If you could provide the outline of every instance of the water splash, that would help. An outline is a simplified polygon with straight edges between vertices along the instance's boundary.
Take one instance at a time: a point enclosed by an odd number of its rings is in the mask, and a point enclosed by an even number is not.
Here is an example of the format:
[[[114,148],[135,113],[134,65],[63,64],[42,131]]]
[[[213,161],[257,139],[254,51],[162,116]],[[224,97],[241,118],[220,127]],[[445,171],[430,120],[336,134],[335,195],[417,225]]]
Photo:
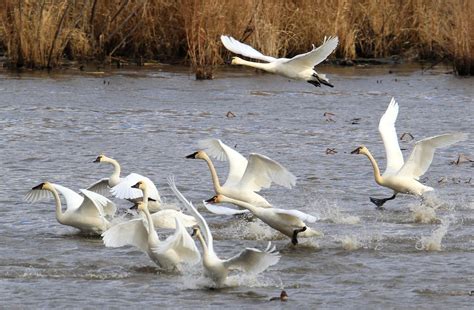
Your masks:
[[[421,237],[415,246],[417,250],[432,251],[442,251],[442,240],[446,234],[448,230],[451,220],[441,220],[442,224],[438,228],[434,230],[430,236]]]
[[[430,224],[439,223],[439,219],[438,219],[434,208],[428,206],[416,204],[416,205],[409,206],[412,213],[412,218],[415,223]]]
[[[319,208],[321,214],[321,218],[328,220],[333,223],[338,224],[343,224],[354,225],[360,223],[360,218],[357,216],[349,215],[342,213],[340,208],[336,202],[331,202],[325,201],[322,203],[320,203]]]
[[[286,238],[285,236],[268,226],[268,225],[257,219],[252,221],[240,220],[235,222],[230,225],[224,227],[220,230],[219,235],[229,236],[236,235],[237,231],[239,239],[252,240],[282,240]]]
[[[362,243],[360,242],[356,236],[344,236],[339,239],[339,240],[342,244],[343,249],[349,251],[353,251],[358,249],[362,247]]]

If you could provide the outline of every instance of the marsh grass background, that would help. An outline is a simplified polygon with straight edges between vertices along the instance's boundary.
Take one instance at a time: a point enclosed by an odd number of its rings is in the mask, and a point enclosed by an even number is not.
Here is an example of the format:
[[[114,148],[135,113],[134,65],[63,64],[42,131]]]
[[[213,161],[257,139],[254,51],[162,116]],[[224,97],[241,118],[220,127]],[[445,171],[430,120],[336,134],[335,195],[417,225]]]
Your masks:
[[[219,41],[220,34],[228,34],[251,45],[265,53],[281,57],[289,57],[309,50],[312,44],[319,45],[325,36],[336,35],[340,37],[340,44],[333,57],[352,59],[360,57],[367,58],[378,58],[398,55],[408,60],[450,61],[459,75],[474,75],[474,3],[470,0],[286,0],[175,0],[5,0],[0,2],[0,44],[4,46],[11,66],[34,68],[55,68],[64,60],[112,62],[123,56],[140,64],[148,58],[166,62],[185,62],[191,65],[198,78],[212,78],[213,69],[230,56]]]

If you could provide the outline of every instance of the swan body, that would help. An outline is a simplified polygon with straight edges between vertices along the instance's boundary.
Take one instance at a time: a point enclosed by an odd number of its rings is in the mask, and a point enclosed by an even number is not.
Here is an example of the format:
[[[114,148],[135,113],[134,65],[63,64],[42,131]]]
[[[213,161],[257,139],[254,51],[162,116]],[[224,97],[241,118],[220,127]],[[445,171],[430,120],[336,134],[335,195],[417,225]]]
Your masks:
[[[213,204],[220,203],[232,203],[248,210],[258,218],[274,229],[291,238],[293,244],[296,245],[298,242],[297,237],[306,237],[321,236],[324,235],[320,232],[312,229],[305,224],[304,221],[311,223],[316,222],[319,218],[297,210],[289,210],[274,208],[266,208],[256,207],[248,203],[240,201],[221,195],[217,195],[206,201],[204,203],[209,203]]]
[[[103,178],[88,187],[88,190],[96,192],[103,195],[107,195],[110,191],[116,197],[122,199],[126,199],[134,203],[141,201],[142,192],[139,190],[130,187],[138,182],[138,181],[143,180],[147,182],[149,189],[149,198],[151,198],[149,202],[149,211],[154,212],[160,210],[161,204],[161,198],[155,184],[150,179],[139,174],[133,173],[130,174],[124,178],[120,177],[121,171],[120,164],[115,160],[104,155],[100,155],[93,161],[97,163],[110,163],[114,168],[113,173],[107,178]]]
[[[74,227],[86,233],[100,234],[109,228],[111,224],[106,217],[112,217],[116,211],[115,205],[107,198],[99,194],[84,189],[80,189],[81,195],[63,186],[47,182],[44,182],[32,188],[24,198],[30,202],[35,202],[46,196],[48,191],[52,194],[56,203],[56,217],[58,222],[62,224]],[[63,195],[66,202],[67,208],[63,211],[59,194]]]
[[[333,87],[332,85],[324,74],[318,74],[314,68],[323,61],[334,51],[338,44],[338,37],[333,37],[325,38],[323,44],[317,48],[313,46],[312,50],[306,53],[297,55],[292,58],[276,58],[264,55],[250,46],[240,42],[231,37],[222,35],[221,40],[224,46],[231,52],[251,58],[258,59],[266,63],[260,63],[244,60],[238,57],[233,57],[231,64],[236,65],[242,65],[257,68],[272,73],[281,75],[293,79],[306,81],[317,87],[322,84]]]
[[[409,194],[419,196],[434,189],[419,182],[420,177],[427,171],[432,162],[436,148],[447,147],[457,142],[467,139],[468,135],[464,133],[459,133],[445,134],[426,138],[416,142],[412,152],[405,163],[399,145],[395,127],[395,123],[398,115],[399,107],[397,103],[393,97],[386,111],[380,120],[379,125],[379,129],[385,148],[387,160],[387,167],[382,175],[376,161],[370,152],[365,146],[361,146],[350,153],[355,154],[362,154],[367,156],[373,166],[374,178],[377,184],[392,189],[394,193],[392,197],[384,199],[379,199],[371,198],[371,201],[379,207],[383,205],[386,200],[394,199],[398,193]]]
[[[227,259],[222,259],[218,257],[213,248],[213,236],[206,221],[193,205],[180,193],[175,184],[173,179],[169,179],[169,185],[179,200],[183,203],[190,213],[194,215],[198,222],[198,226],[194,228],[193,234],[197,237],[201,244],[203,252],[202,260],[205,271],[205,275],[211,279],[218,288],[224,285],[230,271],[235,270],[239,270],[247,273],[256,274],[262,272],[279,261],[280,256],[273,245],[269,242],[267,247],[264,251],[253,248],[247,248],[231,258]]]
[[[115,225],[102,234],[103,241],[106,247],[121,247],[127,245],[131,245],[138,248],[149,256],[152,261],[162,268],[170,270],[175,269],[179,270],[182,263],[192,264],[197,263],[200,259],[200,254],[196,246],[194,241],[178,218],[174,218],[176,230],[173,235],[169,236],[166,240],[161,241],[155,229],[152,217],[147,207],[147,201],[137,203],[137,207],[142,218],[135,219]]]
[[[290,188],[296,184],[296,177],[279,163],[263,155],[255,153],[251,153],[248,160],[239,153],[226,145],[218,139],[207,139],[199,142],[199,146],[204,149],[187,156],[185,158],[203,159],[207,164],[210,171],[214,187],[215,193],[220,194],[255,205],[266,208],[271,207],[271,204],[263,197],[256,193],[263,188],[269,188],[273,182],[285,187]],[[221,185],[215,168],[209,156],[209,155],[219,160],[225,160],[229,161],[229,172],[225,183]]]

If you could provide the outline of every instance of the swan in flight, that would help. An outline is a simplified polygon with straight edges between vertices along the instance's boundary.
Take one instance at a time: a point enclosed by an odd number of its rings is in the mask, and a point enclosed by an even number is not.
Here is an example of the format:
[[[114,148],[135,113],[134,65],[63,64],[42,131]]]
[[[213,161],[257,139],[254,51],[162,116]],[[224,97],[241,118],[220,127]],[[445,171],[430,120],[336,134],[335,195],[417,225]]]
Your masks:
[[[229,36],[222,35],[221,40],[224,46],[231,52],[251,58],[257,59],[266,62],[264,63],[253,62],[244,60],[238,57],[233,57],[231,64],[249,66],[297,80],[303,80],[319,88],[322,84],[333,87],[325,75],[316,73],[315,66],[323,61],[334,51],[338,44],[338,37],[333,37],[325,38],[323,44],[316,48],[313,44],[313,49],[306,53],[297,55],[292,58],[276,58],[264,55],[250,46],[240,42]]]
[[[206,276],[213,280],[216,286],[220,287],[224,285],[228,275],[231,270],[239,270],[247,273],[256,274],[261,273],[269,267],[278,263],[280,256],[275,247],[269,242],[267,247],[264,251],[253,248],[247,248],[236,255],[228,259],[220,259],[214,251],[213,244],[213,237],[206,221],[193,205],[181,193],[176,186],[173,178],[169,178],[168,182],[171,188],[180,201],[183,203],[190,213],[194,215],[198,222],[198,226],[194,228],[193,233],[198,239],[201,244],[203,252],[203,264]]]
[[[203,202],[206,206],[207,203],[213,204],[220,203],[232,203],[248,210],[265,223],[274,229],[291,238],[291,242],[295,245],[298,244],[298,237],[304,237],[323,236],[321,232],[313,230],[304,223],[304,221],[311,223],[316,222],[319,218],[297,210],[289,210],[274,208],[266,208],[256,207],[248,203],[229,198],[223,195],[217,195]]]
[[[199,141],[199,146],[202,150],[196,152],[185,157],[193,159],[203,159],[207,164],[210,171],[214,187],[215,193],[220,194],[261,207],[268,208],[272,205],[263,197],[256,193],[263,188],[269,188],[273,182],[289,189],[296,184],[296,177],[279,163],[263,155],[251,153],[248,160],[239,153],[225,144],[220,139],[207,139]],[[217,159],[229,162],[229,170],[226,182],[221,186],[216,170],[209,156],[211,156]]]
[[[395,125],[399,109],[398,104],[393,97],[387,109],[381,118],[378,127],[384,144],[387,160],[387,166],[385,172],[381,175],[378,165],[373,156],[365,146],[361,146],[350,153],[355,154],[362,154],[367,156],[373,166],[374,176],[376,183],[393,190],[393,194],[390,198],[378,199],[370,197],[370,200],[380,209],[386,201],[394,199],[398,193],[413,194],[411,195],[421,196],[426,192],[435,190],[433,188],[424,185],[419,182],[419,178],[427,171],[432,162],[436,148],[446,147],[463,140],[467,139],[468,134],[460,133],[445,134],[426,138],[416,142],[413,150],[405,163],[399,145]]]
[[[107,198],[99,194],[84,189],[80,189],[81,195],[66,187],[48,182],[44,182],[32,188],[25,196],[25,200],[29,202],[35,202],[48,196],[48,192],[52,193],[56,203],[56,217],[58,222],[62,224],[74,227],[86,233],[100,234],[109,228],[112,224],[105,217],[112,217],[116,211],[115,205]],[[67,207],[63,213],[59,193],[64,196]]]
[[[155,228],[168,229],[175,229],[175,218],[178,218],[182,224],[186,227],[191,227],[197,224],[197,222],[195,218],[191,216],[187,215],[180,211],[172,209],[163,209],[152,214],[151,218],[152,218]],[[141,190],[143,194],[143,201],[148,201],[148,184],[145,180],[141,180],[132,186],[132,188]]]
[[[103,241],[106,247],[121,247],[126,245],[130,245],[139,249],[150,257],[152,261],[162,268],[169,270],[177,269],[179,272],[181,263],[194,264],[200,261],[200,254],[196,246],[194,241],[178,218],[174,218],[176,230],[173,235],[169,236],[166,240],[161,241],[155,229],[154,222],[147,206],[147,201],[137,202],[137,208],[142,217],[118,224],[113,226],[102,234]]]
[[[143,180],[148,183],[149,193],[149,209],[152,213],[161,209],[161,199],[155,184],[150,179],[139,174],[133,173],[130,174],[124,178],[120,178],[121,168],[117,161],[102,154],[97,157],[93,162],[100,163],[110,163],[114,168],[113,173],[107,178],[103,178],[86,188],[91,191],[96,192],[102,195],[106,195],[111,191],[114,196],[121,199],[126,199],[134,203],[136,203],[142,200],[142,191],[130,187],[138,182],[138,181]]]

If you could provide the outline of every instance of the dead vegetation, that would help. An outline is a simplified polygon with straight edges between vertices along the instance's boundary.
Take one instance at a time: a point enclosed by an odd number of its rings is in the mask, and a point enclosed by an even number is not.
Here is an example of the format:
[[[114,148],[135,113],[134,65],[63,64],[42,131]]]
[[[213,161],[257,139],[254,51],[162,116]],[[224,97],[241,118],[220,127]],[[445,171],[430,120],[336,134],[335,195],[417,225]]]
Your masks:
[[[212,78],[213,69],[230,55],[222,46],[219,40],[220,34],[228,34],[255,47],[265,53],[277,56],[290,56],[309,50],[312,44],[320,44],[325,36],[336,35],[340,37],[340,44],[336,52],[336,57],[345,59],[398,56],[412,60],[447,61],[452,63],[457,73],[461,75],[474,74],[474,18],[474,3],[470,0],[360,0],[273,0],[269,1],[257,0],[176,0],[5,0],[0,3],[0,45],[5,47],[6,55],[13,66],[35,68],[51,68],[57,66],[64,59],[84,61],[93,60],[112,62],[120,57],[126,57],[140,64],[146,59],[157,59],[163,61],[184,61],[190,63],[198,78]]]

